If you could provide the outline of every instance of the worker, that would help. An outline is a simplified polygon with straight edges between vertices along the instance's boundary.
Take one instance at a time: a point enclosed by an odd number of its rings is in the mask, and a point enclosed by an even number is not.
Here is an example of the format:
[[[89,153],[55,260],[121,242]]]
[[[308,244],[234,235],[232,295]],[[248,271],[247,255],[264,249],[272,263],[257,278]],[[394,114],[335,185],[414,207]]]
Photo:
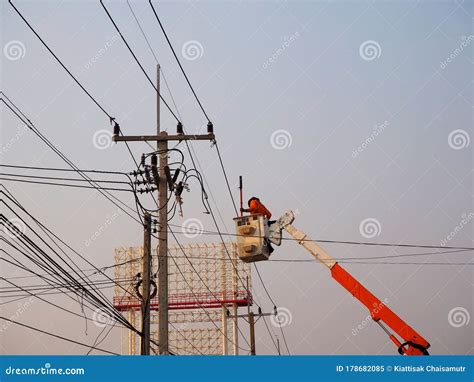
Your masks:
[[[241,212],[247,212],[253,214],[261,214],[267,217],[267,219],[270,219],[272,215],[270,211],[261,203],[259,198],[255,197],[251,197],[248,201],[248,204],[249,208],[247,209],[241,208]]]
[[[268,227],[276,221],[269,221],[272,215],[270,211],[261,203],[260,199],[256,197],[251,197],[248,201],[249,209],[240,208],[241,212],[247,212],[253,214],[259,214],[264,215],[267,219]],[[268,248],[270,255],[274,250],[269,240],[266,237],[264,240],[264,245]]]

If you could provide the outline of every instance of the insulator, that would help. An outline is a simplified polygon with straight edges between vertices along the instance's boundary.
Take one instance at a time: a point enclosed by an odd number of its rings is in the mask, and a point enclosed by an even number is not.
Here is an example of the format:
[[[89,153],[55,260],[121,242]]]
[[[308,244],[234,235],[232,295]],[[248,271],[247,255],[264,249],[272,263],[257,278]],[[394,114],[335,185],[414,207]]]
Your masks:
[[[207,130],[208,134],[213,134],[213,124],[212,122],[208,122],[207,126]]]
[[[172,182],[173,184],[177,182],[176,181],[179,175],[180,171],[179,167],[174,173],[173,176]]]
[[[148,168],[145,168],[145,177],[147,181],[147,182],[152,183],[151,177],[150,176],[150,172]]]
[[[183,127],[182,123],[180,122],[178,122],[177,127],[177,134],[184,134]]]
[[[116,122],[114,122],[113,133],[114,136],[119,136],[120,132],[120,127],[118,123]]]
[[[181,195],[184,188],[183,183],[181,182],[179,182],[176,187],[176,196],[179,197]]]
[[[141,166],[145,166],[145,154],[142,154],[141,159]]]
[[[158,166],[157,165],[157,156],[156,154],[152,154],[151,157],[151,165],[154,167]]]
[[[164,169],[168,185],[170,191],[174,190],[173,189],[173,183],[174,183],[172,179],[170,170],[169,166],[165,166]]]

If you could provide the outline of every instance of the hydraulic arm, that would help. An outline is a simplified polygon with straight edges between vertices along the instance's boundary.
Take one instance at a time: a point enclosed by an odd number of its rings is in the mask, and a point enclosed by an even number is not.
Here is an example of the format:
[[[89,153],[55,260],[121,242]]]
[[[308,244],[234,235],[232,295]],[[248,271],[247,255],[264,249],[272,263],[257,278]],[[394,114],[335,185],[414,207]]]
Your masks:
[[[429,355],[427,350],[431,345],[417,332],[391,310],[351,275],[345,270],[330,256],[304,233],[290,224],[282,224],[280,228],[283,228],[302,246],[331,271],[332,277],[364,305],[366,306],[370,313],[373,320],[378,323],[397,347],[398,351],[401,355]],[[399,340],[394,334],[390,332],[387,326],[393,330],[402,340]]]

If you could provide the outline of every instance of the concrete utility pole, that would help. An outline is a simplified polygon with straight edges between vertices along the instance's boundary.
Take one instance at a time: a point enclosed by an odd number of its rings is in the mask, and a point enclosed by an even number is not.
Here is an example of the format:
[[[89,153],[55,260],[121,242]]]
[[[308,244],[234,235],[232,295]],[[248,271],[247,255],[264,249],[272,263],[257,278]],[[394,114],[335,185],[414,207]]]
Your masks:
[[[150,355],[150,287],[151,265],[151,217],[149,213],[145,213],[144,218],[144,243],[142,263],[142,302],[141,306],[142,326],[141,349],[141,355]]]
[[[228,318],[236,319],[239,318],[243,318],[247,319],[249,323],[250,335],[250,354],[252,355],[256,355],[256,351],[255,330],[255,321],[256,323],[255,317],[257,317],[257,320],[261,317],[274,315],[274,313],[262,313],[259,308],[259,312],[256,314],[250,310],[250,307],[248,307],[248,312],[247,314],[239,315],[229,315]]]
[[[169,355],[168,336],[168,238],[167,232],[168,228],[168,218],[167,207],[169,179],[167,179],[165,168],[167,168],[168,162],[168,141],[199,140],[215,141],[212,122],[208,122],[207,129],[208,134],[192,135],[188,135],[184,134],[182,123],[178,122],[176,135],[170,135],[165,131],[161,131],[160,122],[160,68],[158,64],[157,69],[157,135],[121,136],[118,125],[114,126],[114,133],[112,138],[114,142],[145,142],[143,141],[157,142],[157,149],[159,157],[158,207],[159,210],[158,248],[157,248],[159,268],[158,273],[158,283],[159,337],[158,341],[160,355]]]
[[[159,175],[158,198],[159,219],[158,244],[158,295],[159,317],[158,323],[159,343],[159,351],[160,355],[169,355],[168,336],[168,256],[167,219],[168,221],[167,198],[168,193],[167,186],[167,180],[165,172],[165,168],[168,164],[168,143],[165,139],[164,141],[157,141],[157,147],[159,158]],[[157,68],[157,133],[159,136],[161,132],[160,119],[160,67],[158,63]]]
[[[251,355],[256,355],[255,336],[255,326],[254,313],[251,311],[250,311],[248,316],[250,331],[250,351]]]

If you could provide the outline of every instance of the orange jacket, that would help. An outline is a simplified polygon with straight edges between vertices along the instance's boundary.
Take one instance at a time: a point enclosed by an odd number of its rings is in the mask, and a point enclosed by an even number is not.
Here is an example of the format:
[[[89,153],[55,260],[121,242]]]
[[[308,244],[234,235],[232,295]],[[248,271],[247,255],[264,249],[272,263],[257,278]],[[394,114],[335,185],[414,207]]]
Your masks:
[[[260,202],[254,199],[250,201],[249,212],[253,214],[260,214],[264,215],[269,219],[270,219],[272,215],[270,211]]]

